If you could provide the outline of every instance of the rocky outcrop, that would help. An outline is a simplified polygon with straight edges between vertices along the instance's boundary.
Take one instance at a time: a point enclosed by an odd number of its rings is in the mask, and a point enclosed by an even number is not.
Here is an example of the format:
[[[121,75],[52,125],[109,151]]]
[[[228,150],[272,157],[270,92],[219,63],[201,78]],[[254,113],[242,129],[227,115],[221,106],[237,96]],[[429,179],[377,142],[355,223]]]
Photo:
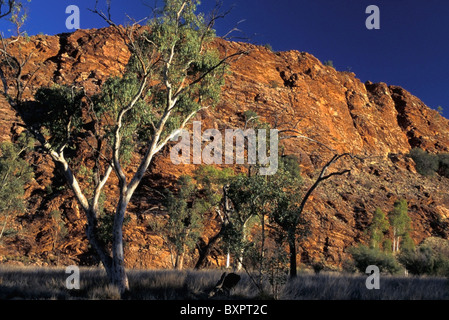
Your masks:
[[[441,116],[403,88],[382,83],[362,83],[354,73],[336,71],[333,67],[325,66],[311,54],[295,51],[274,53],[267,48],[250,44],[217,40],[216,45],[221,52],[244,50],[250,53],[233,63],[222,92],[222,103],[214,110],[201,111],[196,118],[203,121],[203,128],[240,128],[243,124],[243,111],[254,110],[266,121],[280,129],[292,129],[321,143],[300,139],[283,140],[286,154],[295,154],[300,159],[306,186],[311,183],[318,169],[336,153],[349,152],[357,157],[337,164],[336,168],[352,169],[350,175],[328,180],[316,190],[305,211],[311,226],[311,235],[301,243],[300,258],[305,263],[324,258],[328,264],[337,265],[347,256],[346,249],[357,242],[366,240],[366,228],[376,207],[389,211],[398,198],[407,198],[413,228],[412,236],[416,243],[433,235],[447,238],[449,213],[449,180],[441,177],[424,178],[416,173],[413,161],[405,156],[413,147],[420,147],[431,152],[449,152],[449,121]],[[27,189],[29,210],[14,221],[14,228],[19,231],[16,235],[6,237],[0,248],[0,257],[3,261],[24,260],[32,264],[93,263],[84,231],[85,219],[73,197],[56,173],[48,156],[36,153],[29,157],[36,167],[35,179]],[[37,36],[14,46],[12,52],[24,56],[31,55],[23,73],[23,77],[31,77],[30,86],[24,94],[30,98],[37,88],[57,83],[75,84],[83,87],[90,93],[97,92],[108,76],[121,74],[130,55],[128,50],[113,29],[93,29],[55,36]],[[126,262],[129,267],[154,268],[170,266],[169,256],[161,238],[150,229],[148,222],[159,211],[158,191],[171,184],[180,174],[192,172],[194,165],[176,166],[171,164],[166,153],[161,153],[140,186],[129,208],[131,220],[125,229]],[[0,100],[0,138],[7,141],[15,134],[19,119],[4,100]],[[60,210],[70,235],[54,244],[51,221],[48,214],[53,210]],[[202,239],[205,243],[218,232],[212,216]],[[221,263],[223,258],[219,250],[214,250],[209,260],[212,264]],[[105,191],[113,195],[116,189],[112,183]],[[81,144],[77,156],[83,159],[83,149]],[[112,208],[113,204],[108,197],[105,205]],[[185,263],[193,263],[196,257]]]

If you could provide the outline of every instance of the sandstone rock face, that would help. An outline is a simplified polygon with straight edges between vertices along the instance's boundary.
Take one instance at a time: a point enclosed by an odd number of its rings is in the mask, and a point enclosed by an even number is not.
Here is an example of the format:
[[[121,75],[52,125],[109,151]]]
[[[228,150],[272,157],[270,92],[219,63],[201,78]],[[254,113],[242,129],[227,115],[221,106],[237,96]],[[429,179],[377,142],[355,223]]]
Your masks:
[[[223,53],[244,50],[249,53],[232,64],[222,92],[222,103],[214,110],[201,111],[195,119],[203,121],[203,129],[214,128],[221,130],[243,127],[243,111],[254,110],[267,122],[281,130],[292,130],[321,143],[303,139],[283,139],[286,154],[295,154],[300,159],[306,187],[312,183],[322,165],[336,153],[350,152],[355,158],[338,163],[333,170],[351,168],[351,174],[324,182],[314,193],[305,210],[311,225],[311,235],[301,243],[299,255],[300,262],[307,263],[322,257],[331,265],[339,265],[347,256],[347,247],[368,240],[365,231],[377,206],[388,213],[396,199],[407,198],[412,222],[412,238],[418,243],[432,235],[447,238],[449,213],[449,180],[441,177],[425,178],[416,173],[413,161],[405,156],[413,147],[420,147],[431,152],[449,152],[449,122],[410,93],[400,87],[379,83],[362,83],[353,73],[341,72],[323,64],[311,54],[295,51],[274,53],[266,48],[249,44],[216,40],[216,46]],[[85,219],[70,191],[65,188],[55,172],[49,157],[35,152],[29,159],[36,165],[35,179],[27,189],[29,211],[12,222],[19,234],[5,238],[0,248],[0,260],[11,261],[20,256],[27,257],[26,262],[39,265],[77,263],[93,263],[84,231]],[[11,51],[24,57],[32,53],[22,76],[32,79],[24,96],[31,97],[39,87],[65,83],[83,86],[90,93],[97,92],[107,77],[122,73],[130,55],[126,47],[112,29],[79,30],[71,34],[32,37],[30,41],[15,44]],[[130,222],[125,229],[127,267],[144,268],[157,268],[170,267],[170,258],[162,240],[147,224],[161,210],[157,191],[170,186],[179,175],[192,172],[194,165],[175,166],[171,164],[167,151],[160,153],[138,189],[129,209]],[[10,140],[17,131],[19,120],[13,109],[5,101],[0,99],[0,140]],[[60,210],[70,236],[54,244],[49,212]],[[203,239],[205,243],[218,232],[215,220],[211,215]],[[113,209],[116,186],[112,183],[106,187],[107,199],[105,206]],[[209,258],[210,264],[221,264],[224,256],[216,249]],[[83,144],[78,151],[78,158],[83,159]],[[185,263],[195,264],[196,255]]]

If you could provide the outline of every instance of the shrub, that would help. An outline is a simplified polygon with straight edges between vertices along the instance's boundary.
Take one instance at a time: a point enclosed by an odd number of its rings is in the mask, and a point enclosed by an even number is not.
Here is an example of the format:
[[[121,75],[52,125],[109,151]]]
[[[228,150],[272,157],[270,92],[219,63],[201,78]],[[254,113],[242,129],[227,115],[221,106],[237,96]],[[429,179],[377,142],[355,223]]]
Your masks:
[[[411,273],[415,275],[424,275],[422,274],[441,276],[449,276],[449,241],[441,238],[431,237],[421,243],[416,250],[404,250],[398,257],[399,262]]]
[[[319,274],[321,271],[325,269],[325,264],[321,261],[317,261],[319,262],[314,262],[312,265],[313,271],[314,269],[315,274]]]
[[[432,252],[430,248],[426,247],[421,247],[416,250],[403,250],[398,256],[399,261],[411,274],[416,275],[431,274],[434,266],[434,260],[432,256]]]
[[[265,48],[272,52],[273,52],[273,48],[272,48],[271,44],[268,43],[264,45]]]
[[[277,81],[273,80],[272,80],[268,82],[270,83],[269,84],[270,88],[275,89],[279,87],[279,83]]]
[[[439,162],[438,173],[442,176],[449,178],[449,154],[447,153],[443,153],[445,154],[439,154],[438,157]]]
[[[376,265],[382,272],[386,272],[392,274],[396,273],[400,271],[400,266],[395,259],[392,254],[384,252],[377,248],[370,248],[364,245],[359,245],[361,246],[349,248],[349,252],[354,260],[355,266],[359,271],[364,273],[369,265]]]
[[[342,271],[345,272],[349,273],[353,273],[357,272],[357,269],[355,265],[355,261],[352,259],[344,259],[342,262]]]
[[[328,66],[334,68],[333,61],[331,60],[326,60],[328,61],[324,61],[323,65],[326,66]]]
[[[439,160],[437,155],[431,154],[419,148],[415,148],[410,151],[409,156],[415,161],[416,167],[417,172],[425,176],[432,176],[438,170],[439,166]]]

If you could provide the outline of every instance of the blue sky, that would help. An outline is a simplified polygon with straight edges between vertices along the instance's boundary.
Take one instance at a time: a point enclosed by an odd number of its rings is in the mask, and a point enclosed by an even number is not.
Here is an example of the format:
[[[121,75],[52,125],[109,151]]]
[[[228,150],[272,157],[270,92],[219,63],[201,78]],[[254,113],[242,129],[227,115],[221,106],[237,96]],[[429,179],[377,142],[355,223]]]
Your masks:
[[[390,85],[398,85],[405,88],[425,102],[431,108],[443,107],[445,116],[449,118],[449,0],[382,0],[223,0],[224,9],[234,7],[230,14],[216,25],[218,35],[224,35],[240,21],[245,20],[237,26],[244,32],[233,35],[248,37],[250,42],[258,44],[270,44],[274,50],[281,51],[293,49],[311,53],[322,61],[332,60],[337,70],[352,70],[361,81],[385,82]],[[25,27],[30,35],[39,33],[52,34],[68,32],[64,24],[68,15],[64,11],[68,5],[78,5],[81,11],[81,28],[93,28],[104,27],[105,23],[86,9],[94,6],[95,0],[32,0],[28,5],[29,19]],[[149,6],[154,6],[155,0],[111,0],[113,8],[112,14],[115,21],[122,23],[126,21],[125,13],[138,20],[148,15],[150,11]],[[368,5],[377,5],[380,10],[380,30],[368,30],[365,26],[365,21],[369,15],[364,12]],[[200,11],[209,12],[216,0],[203,0]],[[8,27],[3,21],[0,25],[0,30],[8,36]],[[162,5],[162,0],[158,0],[157,4]]]

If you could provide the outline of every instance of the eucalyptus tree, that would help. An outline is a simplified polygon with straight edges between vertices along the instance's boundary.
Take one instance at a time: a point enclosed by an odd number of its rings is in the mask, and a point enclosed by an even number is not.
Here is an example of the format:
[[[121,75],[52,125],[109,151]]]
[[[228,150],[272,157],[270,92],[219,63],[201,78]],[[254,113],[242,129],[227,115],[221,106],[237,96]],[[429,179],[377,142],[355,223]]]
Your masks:
[[[379,248],[383,242],[385,233],[389,230],[390,224],[385,214],[380,208],[376,208],[375,212],[374,212],[372,221],[369,227],[370,235],[371,247],[375,248]]]
[[[411,229],[411,220],[408,214],[408,205],[406,199],[400,199],[394,203],[394,207],[388,216],[391,226],[393,230],[393,253],[399,252],[400,248],[400,244],[405,240],[407,244],[407,247],[410,247],[410,241],[411,241],[409,233]]]
[[[106,21],[120,34],[130,51],[131,55],[124,74],[108,79],[102,86],[100,94],[90,95],[81,88],[74,86],[57,86],[39,89],[34,98],[45,115],[32,122],[23,111],[27,101],[10,99],[11,103],[22,116],[27,128],[39,142],[61,172],[87,218],[87,237],[91,246],[98,255],[108,275],[110,282],[123,293],[129,289],[125,266],[123,235],[123,224],[128,206],[138,186],[157,153],[163,149],[188,123],[202,108],[214,107],[218,103],[226,69],[232,58],[241,56],[243,51],[223,56],[211,45],[216,36],[213,28],[216,17],[207,20],[203,14],[197,13],[198,0],[166,0],[162,10],[155,10],[146,27],[134,24],[126,28],[117,25],[112,21],[109,9],[106,14],[98,9],[98,0],[93,11]],[[112,231],[112,245],[108,246],[99,239],[99,216],[101,212],[101,199],[104,195],[104,186],[117,182],[118,190],[115,198],[108,194],[109,199],[115,202],[114,219]],[[88,147],[89,156],[80,168],[70,158],[81,141]]]

